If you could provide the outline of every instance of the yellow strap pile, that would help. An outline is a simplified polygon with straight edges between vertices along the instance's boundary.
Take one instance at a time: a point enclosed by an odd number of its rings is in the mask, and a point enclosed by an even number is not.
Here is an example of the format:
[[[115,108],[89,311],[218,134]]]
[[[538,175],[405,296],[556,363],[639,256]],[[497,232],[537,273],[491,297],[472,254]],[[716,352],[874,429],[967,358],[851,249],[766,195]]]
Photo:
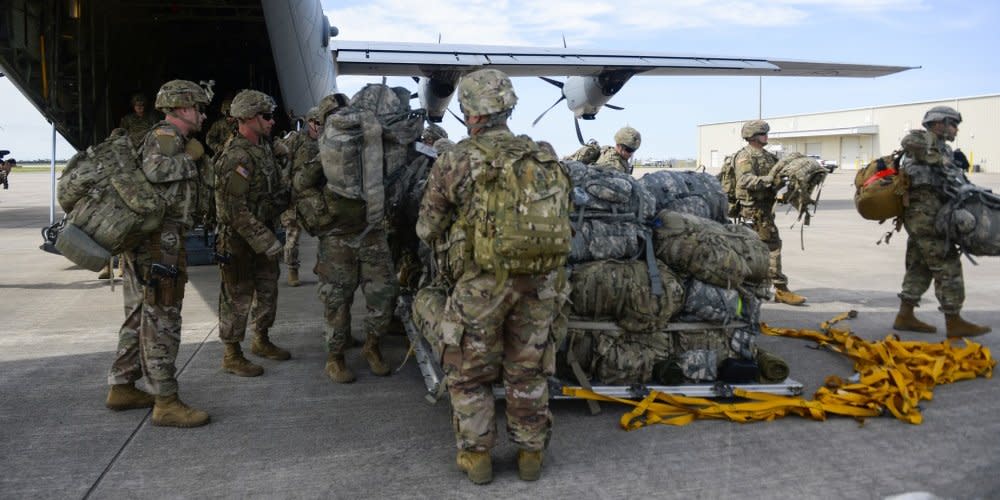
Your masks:
[[[937,343],[902,341],[892,334],[881,341],[868,341],[851,334],[849,330],[833,329],[832,325],[857,313],[851,311],[822,324],[822,331],[803,329],[774,328],[762,323],[762,332],[768,335],[806,339],[853,359],[860,379],[856,382],[847,382],[832,375],[816,393],[813,400],[734,389],[733,396],[747,400],[734,403],[721,403],[707,399],[674,395],[653,391],[641,401],[605,396],[583,389],[565,387],[562,394],[576,398],[633,405],[633,410],[621,417],[620,426],[629,431],[653,424],[685,425],[697,419],[726,419],[737,422],[770,421],[790,414],[822,421],[829,415],[849,416],[860,420],[889,412],[898,419],[918,425],[923,421],[918,407],[919,401],[932,399],[934,386],[983,376],[990,379],[995,363],[987,347],[967,340],[961,345],[947,341]]]

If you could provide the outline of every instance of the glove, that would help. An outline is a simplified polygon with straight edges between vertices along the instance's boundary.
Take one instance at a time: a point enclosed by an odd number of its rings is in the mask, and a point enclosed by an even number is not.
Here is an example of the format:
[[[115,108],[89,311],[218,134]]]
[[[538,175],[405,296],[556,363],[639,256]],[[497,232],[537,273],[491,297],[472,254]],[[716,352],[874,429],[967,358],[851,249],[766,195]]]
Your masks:
[[[760,180],[763,185],[774,185],[775,179],[776,178],[770,175],[765,175],[758,178],[760,179]]]
[[[779,189],[785,185],[786,179],[785,177],[781,176],[774,176],[772,182],[772,183],[774,187]]]
[[[266,256],[273,259],[274,258],[281,254],[283,250],[283,246],[280,241],[276,240],[265,252]]]
[[[185,151],[192,159],[196,161],[201,158],[204,154],[204,147],[197,139],[191,138],[187,143],[185,147]]]

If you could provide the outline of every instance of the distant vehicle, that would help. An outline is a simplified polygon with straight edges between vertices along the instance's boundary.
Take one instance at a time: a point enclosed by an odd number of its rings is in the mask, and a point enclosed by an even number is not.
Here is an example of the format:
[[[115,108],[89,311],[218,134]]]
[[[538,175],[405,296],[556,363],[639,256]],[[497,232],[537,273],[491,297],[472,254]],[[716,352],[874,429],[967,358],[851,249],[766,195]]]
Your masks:
[[[814,159],[818,161],[821,166],[825,168],[828,172],[832,174],[838,167],[837,162],[827,160],[823,160],[819,155],[806,155],[809,157]]]

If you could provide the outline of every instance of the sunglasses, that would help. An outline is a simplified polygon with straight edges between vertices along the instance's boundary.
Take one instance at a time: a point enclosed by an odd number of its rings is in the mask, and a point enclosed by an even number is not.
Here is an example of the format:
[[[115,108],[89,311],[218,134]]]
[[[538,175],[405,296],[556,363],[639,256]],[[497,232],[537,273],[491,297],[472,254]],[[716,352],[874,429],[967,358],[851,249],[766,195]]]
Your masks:
[[[636,149],[626,146],[622,144],[623,145],[620,145],[625,152],[630,153],[630,154],[635,152],[637,150]]]
[[[260,113],[260,115],[265,121],[269,121],[273,120],[273,113]]]

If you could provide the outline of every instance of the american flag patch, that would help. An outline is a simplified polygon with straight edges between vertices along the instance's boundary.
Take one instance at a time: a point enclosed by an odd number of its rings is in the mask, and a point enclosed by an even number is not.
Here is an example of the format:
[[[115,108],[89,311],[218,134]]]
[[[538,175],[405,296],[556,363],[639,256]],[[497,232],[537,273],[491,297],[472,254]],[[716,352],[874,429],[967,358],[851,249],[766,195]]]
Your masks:
[[[244,166],[240,165],[238,165],[235,170],[238,174],[245,178],[249,178],[249,172]]]

